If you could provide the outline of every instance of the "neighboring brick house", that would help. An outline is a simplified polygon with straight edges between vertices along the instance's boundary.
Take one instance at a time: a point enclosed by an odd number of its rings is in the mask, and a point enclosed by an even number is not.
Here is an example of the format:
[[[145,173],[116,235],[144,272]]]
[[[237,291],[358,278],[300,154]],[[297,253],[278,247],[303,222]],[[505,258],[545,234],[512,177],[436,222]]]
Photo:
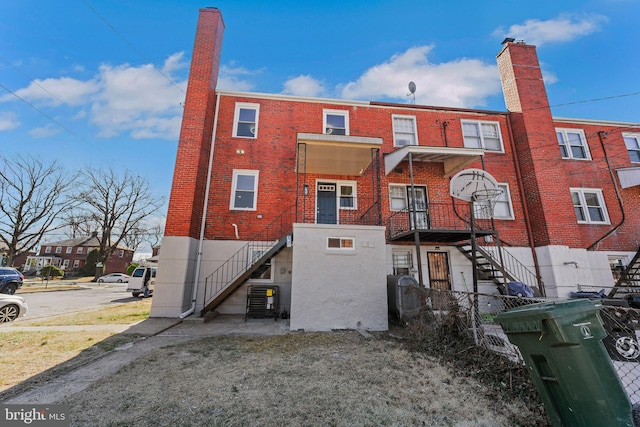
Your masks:
[[[31,251],[26,252],[21,254],[14,258],[12,265],[8,265],[8,255],[9,249],[2,243],[0,243],[0,266],[16,266],[20,267],[24,265],[26,259],[30,256],[35,255],[35,252]]]
[[[27,258],[24,271],[35,270],[39,271],[44,266],[50,264],[65,270],[65,272],[78,272],[86,263],[87,256],[93,249],[99,249],[100,245],[99,239],[95,236],[89,236],[70,239],[54,242],[43,243],[37,256],[32,256]],[[131,263],[133,258],[134,250],[119,245],[108,260],[105,267],[105,274],[116,272],[125,272],[127,268]]]
[[[565,297],[580,286],[614,286],[612,267],[629,265],[640,245],[640,216],[632,214],[640,209],[640,131],[630,123],[552,117],[534,45],[505,41],[497,59],[508,111],[493,111],[375,102],[326,99],[216,90],[224,24],[219,10],[211,8],[200,10],[172,188],[151,316],[176,317],[213,311],[245,314],[248,284],[278,285],[279,309],[290,313],[291,329],[329,330],[339,328],[387,329],[386,275],[413,274],[428,288],[466,290],[476,274],[482,291],[497,293],[491,271],[473,272],[468,245],[471,238],[470,204],[451,195],[451,181],[467,171],[480,170],[494,178],[500,191],[493,221],[477,213],[473,229],[484,251],[490,255],[499,241],[507,253],[501,264],[513,280],[524,281],[550,297]]]

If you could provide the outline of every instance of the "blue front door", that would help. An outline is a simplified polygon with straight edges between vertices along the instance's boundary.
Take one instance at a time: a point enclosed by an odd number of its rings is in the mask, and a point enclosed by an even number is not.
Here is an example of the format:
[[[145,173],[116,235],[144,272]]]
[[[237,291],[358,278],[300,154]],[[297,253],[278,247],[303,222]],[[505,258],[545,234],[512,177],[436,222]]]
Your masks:
[[[337,224],[337,214],[336,191],[336,183],[318,183],[317,194],[317,218],[316,222],[319,224]]]

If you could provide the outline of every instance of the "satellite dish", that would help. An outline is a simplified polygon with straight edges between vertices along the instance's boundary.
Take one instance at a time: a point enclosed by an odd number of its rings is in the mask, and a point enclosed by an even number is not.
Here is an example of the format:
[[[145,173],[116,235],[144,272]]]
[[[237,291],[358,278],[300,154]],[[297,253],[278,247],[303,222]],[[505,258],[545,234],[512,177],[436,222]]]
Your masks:
[[[477,196],[477,192],[485,193],[490,192],[494,192],[499,189],[496,179],[489,173],[483,170],[474,168],[471,168],[460,171],[451,179],[450,186],[450,195],[455,198],[469,202],[473,201],[474,196]]]
[[[414,94],[416,90],[416,84],[412,81],[410,81],[408,85],[408,86],[410,93],[410,94]]]

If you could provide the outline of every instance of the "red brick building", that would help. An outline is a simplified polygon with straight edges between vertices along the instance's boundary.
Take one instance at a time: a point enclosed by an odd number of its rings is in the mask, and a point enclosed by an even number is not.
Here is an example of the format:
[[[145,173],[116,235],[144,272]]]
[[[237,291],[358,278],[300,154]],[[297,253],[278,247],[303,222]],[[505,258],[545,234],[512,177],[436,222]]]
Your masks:
[[[640,216],[632,214],[640,208],[640,132],[633,124],[552,117],[535,47],[506,40],[497,56],[508,111],[494,111],[220,91],[216,87],[224,23],[219,10],[211,8],[200,11],[155,296],[151,316],[185,316],[193,312],[246,313],[248,285],[278,286],[278,309],[291,314],[291,329],[386,328],[386,275],[412,274],[429,288],[462,290],[477,276],[480,290],[496,293],[496,283],[523,281],[550,297],[565,297],[580,286],[613,287],[612,265],[619,270],[632,263],[640,245]],[[478,238],[478,255],[501,263],[502,275],[494,268],[473,270],[469,246],[473,232]],[[493,220],[488,218],[482,193],[471,189],[489,188],[496,198]],[[464,197],[452,190],[452,186],[463,184]],[[477,198],[472,219],[470,197]]]
[[[54,242],[45,243],[41,245],[39,253],[35,256],[28,257],[24,265],[24,271],[36,270],[39,271],[44,265],[53,265],[62,269],[67,273],[76,273],[85,266],[88,254],[93,250],[99,249],[100,245],[99,239],[95,236],[89,236],[70,239]],[[117,272],[125,272],[132,261],[134,250],[122,246],[118,246],[104,267],[106,274]]]

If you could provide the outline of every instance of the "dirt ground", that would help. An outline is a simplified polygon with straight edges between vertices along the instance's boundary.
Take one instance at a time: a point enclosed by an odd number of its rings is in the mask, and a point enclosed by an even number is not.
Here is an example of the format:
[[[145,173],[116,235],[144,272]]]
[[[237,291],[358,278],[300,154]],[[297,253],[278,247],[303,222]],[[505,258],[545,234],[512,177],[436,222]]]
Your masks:
[[[407,340],[393,333],[379,333],[369,340],[353,330],[327,333],[303,333],[266,337],[211,337],[156,350],[139,363],[125,368],[62,403],[71,405],[72,426],[281,426],[285,425],[316,426],[534,426],[545,425],[539,414],[532,410],[516,395],[506,400],[489,385],[457,370],[431,355],[407,347]]]

